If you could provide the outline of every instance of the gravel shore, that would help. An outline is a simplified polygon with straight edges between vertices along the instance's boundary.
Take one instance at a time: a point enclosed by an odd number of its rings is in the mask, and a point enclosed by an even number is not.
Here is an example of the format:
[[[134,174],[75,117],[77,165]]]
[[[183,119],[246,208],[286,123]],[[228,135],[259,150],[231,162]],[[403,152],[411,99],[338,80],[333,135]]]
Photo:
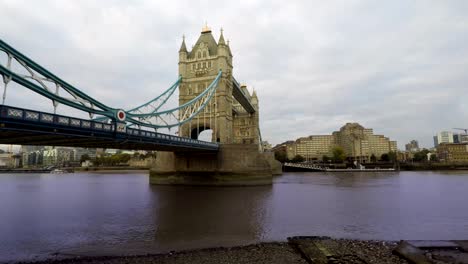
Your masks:
[[[20,262],[23,263],[32,263],[41,264],[45,263],[64,264],[91,264],[98,263],[113,264],[136,263],[167,264],[176,264],[189,263],[193,264],[228,263],[264,263],[275,264],[298,263],[311,263],[299,248],[297,242],[306,247],[308,242],[317,244],[316,240],[312,240],[305,238],[295,238],[296,242],[292,240],[288,243],[263,243],[238,247],[225,248],[224,247],[167,253],[154,255],[109,257],[87,257],[83,256],[66,259],[41,261],[37,262]],[[328,239],[320,240],[319,245],[323,252],[330,252],[333,256],[328,258],[325,263],[407,263],[406,261],[392,254],[392,250],[397,246],[397,242],[369,241],[339,239]]]
[[[40,264],[44,263],[65,264],[98,264],[96,263],[113,264],[140,263],[147,264],[183,264],[187,263],[196,264],[203,263],[207,264],[232,263],[269,263],[274,264],[297,263],[306,263],[308,262],[287,243],[263,243],[259,244],[239,247],[225,248],[217,248],[196,250],[190,251],[174,252],[163,254],[139,256],[111,257],[78,257],[69,259],[57,260],[51,260],[36,262],[22,262],[25,263],[33,263]]]

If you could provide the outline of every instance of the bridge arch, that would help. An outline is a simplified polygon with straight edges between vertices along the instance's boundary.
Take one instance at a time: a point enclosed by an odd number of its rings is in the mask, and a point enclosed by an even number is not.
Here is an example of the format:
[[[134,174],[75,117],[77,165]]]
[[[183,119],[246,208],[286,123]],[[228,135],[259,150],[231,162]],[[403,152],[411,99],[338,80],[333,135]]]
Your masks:
[[[206,141],[217,142],[219,142],[219,136],[217,141],[216,139],[214,129],[212,129],[209,125],[205,125],[201,124],[197,127],[192,127],[190,134],[191,139],[198,139]]]

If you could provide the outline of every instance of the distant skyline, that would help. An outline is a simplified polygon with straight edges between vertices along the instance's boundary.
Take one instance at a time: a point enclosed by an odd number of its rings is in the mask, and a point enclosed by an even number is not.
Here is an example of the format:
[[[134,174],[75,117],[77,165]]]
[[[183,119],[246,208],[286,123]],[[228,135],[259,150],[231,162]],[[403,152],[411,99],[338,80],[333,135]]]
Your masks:
[[[418,140],[421,147],[433,147],[433,135],[441,131],[454,131],[454,127],[468,127],[468,105],[466,97],[468,78],[468,26],[468,1],[295,1],[291,3],[282,1],[226,1],[208,2],[176,1],[164,2],[145,0],[132,2],[120,0],[108,1],[47,1],[0,0],[0,38],[68,82],[101,101],[113,107],[130,108],[155,97],[171,85],[177,78],[178,51],[184,33],[189,50],[199,36],[202,26],[207,22],[217,40],[221,26],[234,54],[234,76],[241,82],[256,90],[260,101],[260,123],[263,139],[275,144],[305,136],[317,134],[329,134],[349,122],[355,122],[397,141],[400,149],[412,139]],[[11,86],[5,103],[39,110],[52,111],[51,103],[19,86]],[[6,58],[0,53],[0,61]]]

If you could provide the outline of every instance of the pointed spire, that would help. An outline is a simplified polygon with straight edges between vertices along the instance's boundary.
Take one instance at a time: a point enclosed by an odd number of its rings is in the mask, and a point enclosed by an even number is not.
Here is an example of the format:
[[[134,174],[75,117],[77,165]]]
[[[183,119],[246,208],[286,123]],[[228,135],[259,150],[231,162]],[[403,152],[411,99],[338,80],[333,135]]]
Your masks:
[[[225,41],[223,35],[223,30],[222,27],[220,31],[221,31],[220,37],[218,43],[218,45],[225,45]]]
[[[183,41],[180,48],[179,52],[187,52],[186,44],[185,43],[185,35],[183,35]]]
[[[252,97],[253,97],[257,98],[257,94],[255,88],[253,88],[253,90]]]

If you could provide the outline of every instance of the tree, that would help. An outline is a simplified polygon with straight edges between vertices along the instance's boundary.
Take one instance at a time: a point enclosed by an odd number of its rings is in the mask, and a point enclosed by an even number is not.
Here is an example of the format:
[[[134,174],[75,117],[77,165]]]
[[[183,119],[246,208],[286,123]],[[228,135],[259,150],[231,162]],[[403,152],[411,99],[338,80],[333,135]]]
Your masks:
[[[302,162],[306,159],[304,157],[300,155],[297,155],[290,161],[296,163]]]
[[[87,161],[85,160],[90,160],[90,158],[88,154],[83,154],[85,155],[82,155],[80,159],[80,163]]]
[[[325,154],[322,158],[322,161],[325,162],[325,163],[330,161],[331,160],[330,157],[329,157],[326,155]]]
[[[381,161],[387,162],[390,161],[390,158],[388,153],[385,153],[381,155]]]
[[[420,151],[415,153],[413,159],[413,161],[418,162],[426,162],[427,160],[427,155],[429,152],[429,150],[425,149],[424,149]]]
[[[388,154],[389,158],[390,161],[394,162],[398,159],[397,158],[396,152],[392,151],[391,150]]]
[[[334,147],[332,151],[333,155],[333,161],[336,163],[342,163],[346,158],[346,156],[342,147],[337,146],[335,147]]]
[[[430,161],[438,161],[437,155],[435,154],[431,154],[430,157]]]
[[[377,156],[376,158],[375,154],[372,154],[370,158],[370,161],[374,163],[377,162]]]
[[[284,163],[288,161],[286,152],[283,150],[279,150],[274,152],[275,158],[277,160],[281,162],[282,163]]]

